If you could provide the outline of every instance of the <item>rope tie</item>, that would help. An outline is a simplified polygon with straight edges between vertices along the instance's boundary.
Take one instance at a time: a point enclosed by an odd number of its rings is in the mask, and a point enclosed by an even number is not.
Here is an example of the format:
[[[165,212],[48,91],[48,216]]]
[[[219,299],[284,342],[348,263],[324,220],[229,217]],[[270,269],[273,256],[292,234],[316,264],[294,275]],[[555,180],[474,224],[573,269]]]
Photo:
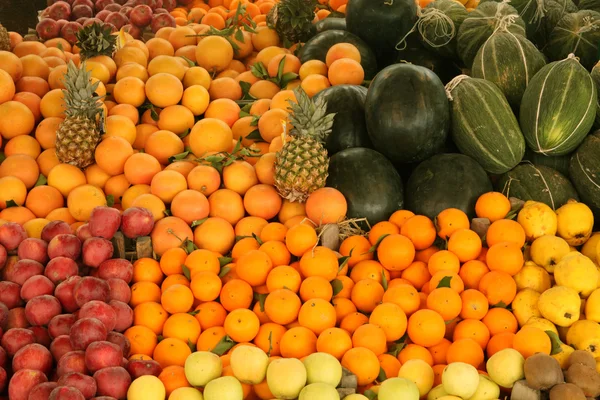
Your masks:
[[[446,85],[445,89],[447,97],[449,101],[453,101],[453,98],[451,93],[463,80],[471,78],[467,75],[463,74],[458,76],[453,79]]]
[[[448,44],[455,37],[456,33],[455,25],[451,18],[442,11],[436,8],[426,8],[424,9],[418,8],[417,13],[418,20],[413,26],[403,37],[398,43],[395,48],[400,51],[405,49],[407,46],[407,40],[408,36],[416,31],[418,31],[425,43],[434,48],[442,47]],[[439,44],[429,39],[425,34],[426,29],[430,23],[433,24],[434,30],[433,40],[441,38],[446,38],[443,43]]]

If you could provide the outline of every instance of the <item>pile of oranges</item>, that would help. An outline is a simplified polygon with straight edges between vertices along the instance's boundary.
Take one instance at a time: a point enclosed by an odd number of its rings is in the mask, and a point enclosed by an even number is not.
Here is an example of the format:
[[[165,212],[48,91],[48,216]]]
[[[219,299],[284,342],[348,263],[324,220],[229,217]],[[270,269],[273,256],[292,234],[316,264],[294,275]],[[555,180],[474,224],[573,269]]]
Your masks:
[[[303,214],[270,222],[247,216],[235,225],[237,237],[230,253],[220,253],[213,247],[183,245],[166,250],[159,261],[146,258],[135,262],[131,304],[134,309],[134,326],[125,332],[132,345],[132,357],[154,358],[164,369],[160,377],[168,393],[179,387],[187,386],[183,365],[193,350],[213,351],[222,356],[225,375],[232,373],[227,367],[230,350],[241,343],[257,346],[273,357],[292,357],[301,359],[317,351],[331,354],[357,376],[361,393],[381,379],[381,370],[388,377],[396,377],[403,362],[419,358],[433,367],[437,385],[444,367],[451,362],[464,362],[483,370],[484,359],[505,348],[515,348],[525,356],[544,351],[547,342],[536,339],[539,329],[520,329],[517,319],[507,307],[525,283],[518,280],[524,261],[522,250],[525,240],[524,230],[515,220],[505,219],[511,208],[509,200],[500,193],[492,192],[482,195],[477,204],[477,216],[491,220],[484,248],[480,236],[470,228],[470,219],[459,209],[448,209],[437,215],[436,222],[406,210],[399,210],[386,221],[374,225],[367,235],[352,235],[342,241],[338,252],[320,245],[316,226]],[[272,399],[267,384],[243,385],[246,399]],[[321,207],[322,214],[331,219],[344,211],[345,203],[332,201],[330,207]],[[323,188],[312,196],[340,197],[335,189]]]

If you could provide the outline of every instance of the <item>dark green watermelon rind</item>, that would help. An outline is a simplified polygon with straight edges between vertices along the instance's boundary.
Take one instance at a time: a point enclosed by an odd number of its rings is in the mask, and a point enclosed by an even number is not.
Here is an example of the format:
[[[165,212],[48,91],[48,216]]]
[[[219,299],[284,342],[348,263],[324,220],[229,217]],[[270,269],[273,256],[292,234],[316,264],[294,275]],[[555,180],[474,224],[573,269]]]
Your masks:
[[[524,92],[530,80],[546,63],[545,57],[528,39],[520,35],[516,35],[506,30],[498,30],[491,35],[478,51],[472,69],[472,77],[489,80],[497,85],[504,94],[510,105],[518,110]]]
[[[452,120],[452,139],[462,153],[473,158],[488,172],[494,174],[502,174],[512,169],[521,162],[525,152],[526,145],[517,121],[508,103],[499,88],[492,83],[483,79],[465,77],[461,76],[455,80],[463,79],[452,88],[453,82],[448,83],[447,89],[451,98]]]
[[[570,199],[578,199],[579,197],[576,190],[566,177],[559,172],[549,167],[533,164],[530,162],[523,162],[512,170],[502,175],[496,183],[496,189],[509,197],[515,197],[525,201],[530,200],[542,202],[555,210],[559,208],[563,205]]]
[[[570,57],[564,60],[552,62],[543,67],[531,80],[524,93],[520,109],[520,125],[528,146],[536,152],[546,155],[565,155],[575,150],[585,137],[593,125],[596,113],[597,94],[595,85],[590,75],[576,59]]]
[[[570,167],[570,177],[583,202],[591,208],[595,215],[596,219],[600,219],[600,133],[594,133],[587,137],[571,158]]]
[[[475,217],[475,203],[482,194],[493,190],[492,184],[484,169],[474,160],[466,155],[446,153],[436,155],[421,163],[413,172],[409,179],[405,189],[405,207],[417,214],[425,215],[433,220],[443,210],[449,208],[457,208],[463,211],[471,218]]]

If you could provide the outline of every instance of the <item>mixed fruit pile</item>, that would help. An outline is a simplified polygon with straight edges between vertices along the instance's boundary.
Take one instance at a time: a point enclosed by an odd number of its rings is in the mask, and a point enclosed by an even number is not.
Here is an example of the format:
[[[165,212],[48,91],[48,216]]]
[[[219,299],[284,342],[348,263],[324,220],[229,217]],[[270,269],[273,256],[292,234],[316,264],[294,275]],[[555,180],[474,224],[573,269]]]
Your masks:
[[[273,399],[324,400],[470,400],[521,399],[581,400],[600,396],[600,232],[594,231],[600,216],[600,135],[594,132],[599,78],[595,5],[580,1],[581,12],[570,0],[547,0],[547,14],[538,2],[415,1],[333,0],[179,0],[54,0],[40,14],[39,25],[24,36],[0,29],[0,395],[11,400],[269,400]],[[571,27],[586,46],[568,42]]]

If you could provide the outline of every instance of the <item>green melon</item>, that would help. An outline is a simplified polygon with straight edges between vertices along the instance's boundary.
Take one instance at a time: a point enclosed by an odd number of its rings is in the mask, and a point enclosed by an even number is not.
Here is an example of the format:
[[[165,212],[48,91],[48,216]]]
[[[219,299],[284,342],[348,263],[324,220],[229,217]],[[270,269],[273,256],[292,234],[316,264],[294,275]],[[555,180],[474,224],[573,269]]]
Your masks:
[[[472,67],[472,77],[485,79],[497,85],[504,94],[510,105],[518,109],[525,89],[532,78],[546,63],[544,56],[528,39],[520,35],[516,35],[507,30],[496,30],[481,47],[478,52]]]
[[[583,10],[590,10],[600,12],[600,1],[596,0],[580,0],[578,9]]]
[[[595,132],[587,137],[571,158],[570,165],[570,178],[580,195],[582,201],[592,209],[597,220],[600,220],[600,132]]]
[[[496,190],[500,191],[509,197],[515,197],[525,201],[530,200],[543,202],[555,210],[559,208],[563,205],[570,199],[577,199],[579,198],[575,189],[568,179],[559,172],[549,167],[540,165],[533,164],[529,162],[524,162],[500,177],[496,183]]]
[[[582,65],[589,70],[593,67],[598,60],[598,44],[600,41],[600,13],[595,11],[587,10],[582,10],[577,12],[564,15],[552,31],[544,49],[544,53],[552,60],[562,60],[572,53],[579,58]]]
[[[499,3],[491,1],[481,4],[471,12],[461,25],[458,31],[457,40],[457,51],[458,55],[465,65],[470,68],[476,56],[478,50],[499,26],[504,26],[512,33],[525,36],[525,24],[518,14],[517,10],[506,2]]]
[[[570,0],[545,0],[544,4],[545,6],[545,14],[541,24],[536,32],[529,36],[529,39],[540,48],[544,47],[552,31],[564,15],[578,11],[578,9],[574,2]]]
[[[590,74],[595,83],[597,94],[596,109],[596,113],[594,126],[600,127],[600,62],[598,62],[592,69]]]
[[[581,143],[592,127],[596,113],[597,94],[596,87],[591,76],[572,54],[566,59],[550,63],[542,68],[531,80],[524,93],[520,109],[520,126],[529,147],[536,152],[551,156],[569,154]]]
[[[527,37],[533,37],[543,25],[543,21],[546,14],[548,0],[510,0],[510,5],[515,8],[523,20],[526,27]],[[485,1],[500,1],[498,0],[482,0]]]
[[[525,152],[525,142],[517,121],[505,97],[497,86],[486,80],[461,75],[449,83],[446,87],[447,93],[451,103],[452,139],[462,153],[473,158],[488,172],[495,174],[500,174],[508,171],[515,167],[522,159]]]
[[[565,177],[569,178],[569,166],[571,154],[564,155],[560,156],[547,156],[535,152],[529,148],[527,148],[525,153],[524,160],[529,161],[534,164],[549,167],[559,172],[565,176]]]
[[[440,55],[450,58],[457,58],[456,47],[456,37],[461,24],[468,17],[468,13],[465,7],[460,3],[454,0],[437,0],[428,4],[421,12],[421,14],[415,26],[419,33],[424,46],[428,49]]]

